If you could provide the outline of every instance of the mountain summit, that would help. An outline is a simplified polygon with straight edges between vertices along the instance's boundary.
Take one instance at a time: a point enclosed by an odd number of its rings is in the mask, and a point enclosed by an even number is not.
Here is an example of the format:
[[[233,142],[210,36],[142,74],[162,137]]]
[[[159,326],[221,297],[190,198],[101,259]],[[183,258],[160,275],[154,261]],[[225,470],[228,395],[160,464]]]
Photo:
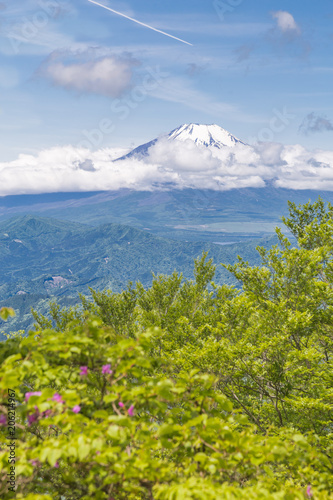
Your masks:
[[[226,147],[233,147],[236,143],[246,144],[221,127],[215,124],[210,125],[192,124],[185,124],[174,130],[167,136],[169,140],[178,140],[182,141],[191,140],[197,144],[197,145],[209,147],[216,147],[220,149]]]
[[[180,141],[184,142],[188,140],[193,141],[196,145],[205,147],[222,149],[226,147],[233,147],[237,144],[247,145],[246,144],[221,127],[215,124],[209,125],[190,123],[192,124],[185,124],[173,130],[168,134],[162,135],[158,138],[155,139],[136,148],[126,155],[115,161],[133,157],[148,156],[148,150],[160,140],[162,139],[166,139],[170,141]]]

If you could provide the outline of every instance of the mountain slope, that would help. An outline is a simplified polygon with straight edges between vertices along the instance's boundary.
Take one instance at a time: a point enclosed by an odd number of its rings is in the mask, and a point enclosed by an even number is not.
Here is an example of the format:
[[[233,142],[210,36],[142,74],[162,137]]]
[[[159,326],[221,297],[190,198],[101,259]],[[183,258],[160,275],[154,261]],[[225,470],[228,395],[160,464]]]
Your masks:
[[[124,289],[129,281],[140,281],[145,286],[151,285],[152,271],[156,274],[171,274],[175,269],[181,272],[188,278],[193,277],[193,260],[207,250],[216,263],[233,263],[239,254],[254,263],[259,260],[255,248],[257,242],[252,242],[243,246],[235,245],[224,247],[208,243],[190,243],[165,239],[128,226],[113,224],[91,227],[48,219],[32,217],[24,217],[0,223],[0,299],[3,305],[12,305],[26,315],[28,307],[52,297],[78,299],[78,292],[88,293],[88,285],[96,289],[112,288],[115,292]],[[216,276],[216,282],[232,282],[231,276],[219,265]],[[28,318],[23,325],[19,315],[16,319],[16,327],[27,327]],[[270,245],[272,240],[266,240],[265,245]]]
[[[97,226],[101,224],[110,223],[126,224],[141,230],[147,230],[156,235],[186,241],[206,241],[224,243],[259,238],[273,233],[276,225],[281,226],[281,216],[288,213],[288,199],[298,204],[316,200],[319,195],[326,201],[333,203],[333,192],[325,191],[284,189],[268,186],[264,188],[244,188],[221,192],[217,191],[189,189],[162,191],[139,191],[123,190],[99,193],[82,194],[81,198],[77,198],[77,193],[21,196],[0,198],[0,221],[16,216],[29,213],[37,216],[44,215],[48,217]],[[26,206],[29,199],[30,206]]]
[[[190,140],[199,146],[204,146],[210,148],[222,149],[225,147],[233,147],[237,144],[247,145],[246,144],[221,127],[215,124],[211,125],[192,124],[185,124],[175,129],[168,134],[156,138],[151,141],[136,148],[126,155],[123,156],[115,161],[123,160],[127,158],[138,157],[143,157],[149,155],[149,149],[162,139],[166,139],[172,143],[174,141],[182,141],[182,142]]]

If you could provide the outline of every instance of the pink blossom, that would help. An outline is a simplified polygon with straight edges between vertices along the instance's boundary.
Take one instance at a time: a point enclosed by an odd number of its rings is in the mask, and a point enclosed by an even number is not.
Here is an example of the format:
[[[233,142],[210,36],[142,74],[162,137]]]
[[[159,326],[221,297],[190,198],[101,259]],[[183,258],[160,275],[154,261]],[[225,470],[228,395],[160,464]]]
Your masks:
[[[307,488],[307,489],[306,493],[308,498],[312,498],[313,494],[312,491],[311,486],[310,484]]]
[[[38,420],[39,413],[37,412],[36,412],[32,414],[29,414],[27,418],[28,418],[29,427],[31,425]]]
[[[53,396],[52,400],[58,403],[64,403],[64,400],[63,400],[61,395],[57,393]]]
[[[42,417],[48,417],[52,412],[52,410],[48,409],[50,410],[47,410],[42,413]]]
[[[30,463],[34,466],[39,466],[40,464],[39,460],[32,459],[31,461],[30,459]]]
[[[78,405],[77,405],[73,407],[72,411],[75,413],[79,413],[81,411],[81,407]]]
[[[41,391],[37,391],[39,392],[27,392],[25,395],[25,400],[28,401],[31,396],[41,396],[42,392],[41,394]]]
[[[124,408],[125,404],[124,406],[124,403],[120,402],[118,403],[119,407]]]
[[[81,372],[80,370],[80,376],[84,376],[88,375],[88,367],[86,366],[81,366],[80,368]]]
[[[101,453],[102,452],[98,451],[97,450],[96,455],[100,455]]]
[[[5,426],[7,422],[6,416],[5,415],[1,415],[0,418],[0,424],[1,426]]]
[[[131,418],[134,414],[134,407],[132,404],[128,410],[128,414]]]
[[[58,461],[57,461],[54,466],[55,468],[59,468],[59,464]]]
[[[113,373],[111,369],[111,365],[109,364],[105,365],[102,368],[102,374],[111,374]]]

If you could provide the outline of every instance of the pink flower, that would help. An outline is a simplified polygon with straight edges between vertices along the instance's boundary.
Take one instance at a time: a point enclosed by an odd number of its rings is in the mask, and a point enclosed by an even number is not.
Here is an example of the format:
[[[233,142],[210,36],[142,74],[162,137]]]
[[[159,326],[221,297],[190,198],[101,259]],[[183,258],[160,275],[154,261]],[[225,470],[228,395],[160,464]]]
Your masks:
[[[80,370],[80,376],[87,376],[88,374],[88,367],[86,366],[81,366],[80,368],[81,372]]]
[[[81,407],[78,405],[77,405],[73,407],[72,411],[75,413],[79,413],[81,411]]]
[[[132,404],[128,410],[128,414],[131,418],[134,414],[134,407]]]
[[[0,424],[1,426],[5,426],[7,422],[6,416],[5,415],[1,415],[0,418]]]
[[[61,395],[57,393],[53,396],[52,400],[58,403],[64,403],[64,400],[63,400]]]
[[[57,461],[54,466],[55,468],[59,468],[59,464],[58,461]]]
[[[307,489],[306,493],[308,498],[312,498],[313,494],[312,493],[311,485],[310,484],[307,488]]]
[[[37,412],[33,414],[29,414],[27,418],[28,418],[29,427],[31,425],[38,420],[39,413]]]
[[[124,406],[124,403],[120,402],[118,403],[119,407],[124,408],[125,404]]]
[[[30,460],[30,463],[34,466],[39,466],[40,464],[39,460],[38,460],[32,459],[34,460]]]
[[[37,391],[39,392],[27,392],[25,395],[25,400],[28,401],[31,396],[41,396],[42,392],[41,394],[41,391]]]
[[[113,373],[111,369],[111,365],[109,364],[105,365],[102,368],[102,374],[111,374]]]
[[[101,453],[102,452],[98,451],[97,450],[96,455],[100,455]]]
[[[48,409],[50,410],[47,410],[42,413],[42,417],[48,417],[52,412],[52,410]]]

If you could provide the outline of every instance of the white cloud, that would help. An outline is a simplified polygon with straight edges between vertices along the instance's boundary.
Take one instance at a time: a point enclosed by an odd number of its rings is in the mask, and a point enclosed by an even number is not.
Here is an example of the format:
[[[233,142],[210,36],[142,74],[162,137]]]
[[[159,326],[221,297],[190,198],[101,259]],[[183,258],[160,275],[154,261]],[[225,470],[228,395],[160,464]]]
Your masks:
[[[276,143],[263,143],[253,146],[238,145],[220,150],[196,146],[192,141],[168,143],[166,139],[160,139],[150,150],[149,156],[140,159],[132,158],[113,162],[127,152],[119,149],[103,149],[95,152],[70,146],[54,148],[42,151],[37,155],[20,155],[17,160],[0,164],[0,195],[59,192],[117,190],[123,188],[140,190],[197,188],[201,189],[226,190],[245,187],[264,187],[268,181],[272,182],[278,187],[301,189],[333,190],[333,151],[318,150],[312,153],[299,145],[284,146]]]
[[[59,54],[55,53],[43,64],[39,71],[39,75],[46,78],[51,81],[53,85],[59,86],[69,90],[73,90],[82,93],[92,93],[114,98],[119,97],[130,88],[133,75],[133,66],[137,66],[138,62],[127,56],[108,56],[97,59],[85,61],[78,61],[65,63],[59,59]],[[85,55],[80,54],[80,59]]]
[[[277,22],[277,26],[281,32],[288,34],[292,33],[295,34],[300,34],[301,30],[294,18],[289,12],[285,11],[274,11],[276,12],[272,12],[272,16]]]
[[[333,191],[333,151],[329,151],[319,150],[313,153],[310,152],[300,145],[295,145],[291,146],[286,146],[282,152],[281,157],[285,164],[281,168],[281,172],[279,177],[276,182],[277,187],[282,187],[294,189],[309,189]]]

